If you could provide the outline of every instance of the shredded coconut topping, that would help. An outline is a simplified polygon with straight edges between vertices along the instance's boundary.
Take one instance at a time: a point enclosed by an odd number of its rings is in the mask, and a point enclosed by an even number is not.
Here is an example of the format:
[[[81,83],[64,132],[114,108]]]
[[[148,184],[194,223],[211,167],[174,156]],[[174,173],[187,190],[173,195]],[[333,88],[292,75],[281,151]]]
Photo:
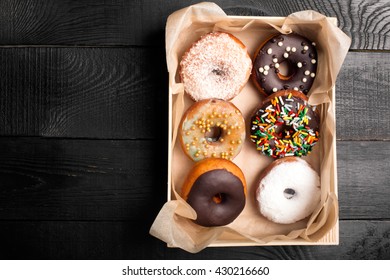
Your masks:
[[[181,78],[186,92],[196,101],[208,98],[216,98],[226,100],[230,100],[238,94],[248,80],[252,66],[252,62],[245,46],[241,45],[228,34],[216,32],[204,35],[199,41],[195,42],[183,57],[180,63],[181,71]]]

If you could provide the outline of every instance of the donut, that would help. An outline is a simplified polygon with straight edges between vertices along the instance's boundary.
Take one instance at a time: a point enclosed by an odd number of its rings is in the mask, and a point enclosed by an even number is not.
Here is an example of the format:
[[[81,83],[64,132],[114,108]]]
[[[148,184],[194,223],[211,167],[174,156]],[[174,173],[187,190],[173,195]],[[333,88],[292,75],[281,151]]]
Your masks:
[[[188,49],[183,56],[180,62],[180,77],[183,84],[185,92],[195,101],[211,98],[216,98],[226,100],[230,100],[238,95],[248,80],[251,73],[252,65],[252,61],[248,53],[246,46],[237,38],[231,34],[223,32],[211,32],[203,36]]]
[[[307,94],[312,86],[315,77],[317,72],[317,57],[316,44],[304,37],[295,33],[285,35],[281,34],[274,36],[262,44],[255,53],[253,65],[252,76],[254,83],[261,93],[265,95],[269,95],[277,91],[285,89],[292,89]]]
[[[194,103],[193,105],[189,107],[182,117],[179,127],[181,147],[188,157],[194,161],[198,161],[210,157],[227,159],[231,160],[240,152],[246,136],[245,125],[245,121],[239,109],[230,102],[218,99],[206,99]]]
[[[210,158],[197,162],[191,169],[182,187],[181,195],[194,210],[198,214],[195,223],[205,227],[220,226],[226,225],[235,220],[242,211],[245,205],[247,189],[246,182],[244,175],[240,168],[235,164],[229,160],[216,158]]]
[[[311,152],[313,147],[319,141],[319,133],[320,119],[315,107],[310,106],[307,101],[307,97],[300,92],[292,90],[282,90],[271,95],[266,98],[255,111],[251,118],[250,133],[250,138],[255,145],[257,150],[268,156],[275,158],[280,158],[288,156],[305,156]]]
[[[310,215],[319,204],[321,194],[319,174],[303,159],[296,157],[290,157],[276,160],[267,167],[261,174],[256,190],[256,203],[261,214],[267,219],[276,223],[285,224],[293,223],[303,219]]]

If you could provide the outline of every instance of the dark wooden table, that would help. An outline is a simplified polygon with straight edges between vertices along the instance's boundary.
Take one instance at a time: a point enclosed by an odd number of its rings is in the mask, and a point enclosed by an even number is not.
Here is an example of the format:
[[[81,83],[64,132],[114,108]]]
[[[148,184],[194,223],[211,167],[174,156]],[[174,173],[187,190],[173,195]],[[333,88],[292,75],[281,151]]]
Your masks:
[[[338,18],[340,28],[352,38],[351,48],[338,79],[336,89],[337,145],[340,215],[340,246],[307,246],[208,248],[197,254],[191,254],[179,249],[171,249],[148,233],[151,224],[166,199],[168,97],[164,42],[165,22],[169,14],[196,1],[122,1],[97,1],[1,0],[0,5],[0,253],[2,259],[364,259],[390,259],[390,2],[386,0],[355,0],[349,1],[309,0],[215,1],[228,15],[285,16],[296,11],[310,9]]]

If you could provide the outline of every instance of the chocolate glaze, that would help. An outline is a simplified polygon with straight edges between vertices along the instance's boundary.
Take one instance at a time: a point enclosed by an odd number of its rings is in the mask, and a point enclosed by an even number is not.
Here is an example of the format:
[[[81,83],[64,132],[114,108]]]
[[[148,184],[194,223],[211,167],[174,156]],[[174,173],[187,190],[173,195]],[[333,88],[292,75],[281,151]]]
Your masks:
[[[291,141],[295,144],[293,136],[295,132],[303,130],[314,135],[319,133],[320,119],[317,113],[307,102],[307,101],[293,95],[289,99],[286,91],[286,95],[278,96],[278,107],[272,105],[273,98],[267,98],[263,104],[258,108],[252,116],[251,119],[250,133],[252,142],[256,144],[258,150],[263,152],[265,154],[277,158],[283,157],[288,155],[288,152],[283,152],[277,153],[278,147],[276,146],[281,144],[280,140],[284,140]],[[299,116],[297,107],[302,106],[307,109],[305,114],[309,120],[307,124],[303,123],[297,127],[291,125],[287,125],[282,115],[276,116],[275,111],[272,112],[275,121],[268,122],[264,119],[269,119],[267,112],[267,108],[271,108],[273,111],[280,107],[284,112],[295,115],[294,118]],[[315,143],[308,143],[302,139],[302,145],[291,145],[295,150],[293,152],[295,156],[304,156],[311,152],[311,150]],[[261,124],[267,123],[270,127],[274,126],[273,130],[267,131]],[[266,139],[267,148],[263,151],[264,142],[258,143],[261,138]],[[290,107],[290,111],[284,109],[286,105]],[[258,136],[263,134],[265,131],[267,135],[263,136]],[[284,105],[283,106],[280,100],[282,99]],[[272,154],[269,154],[270,150],[272,150]],[[286,138],[288,134],[290,137]]]
[[[317,52],[314,44],[306,38],[294,33],[285,35],[281,34],[273,37],[264,44],[255,55],[253,71],[254,77],[260,88],[268,95],[283,89],[294,89],[305,94],[308,93],[314,81],[317,69]],[[289,73],[292,74],[288,77],[281,77],[277,66],[287,61],[288,63]]]
[[[231,223],[242,211],[245,205],[245,196],[243,184],[239,178],[225,169],[216,169],[204,173],[197,178],[192,187],[188,195],[187,201],[197,213],[197,219],[195,222],[200,225],[209,227],[214,226],[221,226]],[[213,197],[217,197],[221,200],[218,204]]]

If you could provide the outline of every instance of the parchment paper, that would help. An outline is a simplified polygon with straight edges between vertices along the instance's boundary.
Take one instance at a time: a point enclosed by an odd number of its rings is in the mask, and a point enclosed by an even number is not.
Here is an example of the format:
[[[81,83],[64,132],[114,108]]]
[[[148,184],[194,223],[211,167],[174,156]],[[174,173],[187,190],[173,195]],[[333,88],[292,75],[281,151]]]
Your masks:
[[[254,17],[228,17],[215,3],[205,2],[176,11],[168,17],[166,28],[166,56],[169,75],[169,92],[172,102],[172,130],[171,141],[172,145],[170,168],[171,172],[170,176],[172,199],[165,203],[150,229],[150,234],[166,242],[169,246],[178,247],[193,253],[200,251],[223,236],[237,236],[261,244],[276,240],[292,241],[298,238],[315,242],[324,236],[335,224],[338,218],[338,205],[335,166],[335,126],[334,97],[332,93],[338,74],[349,48],[351,39],[345,34],[326,17],[314,11],[303,11],[292,14],[285,18]],[[178,126],[184,111],[194,102],[184,94],[184,89],[178,77],[178,65],[183,54],[200,36],[211,31],[226,31],[236,36],[247,46],[249,54],[253,58],[255,49],[271,34],[297,32],[317,43],[318,55],[318,68],[315,81],[309,93],[309,103],[318,107],[321,119],[321,138],[311,154],[303,158],[315,168],[321,177],[321,202],[310,217],[297,223],[286,225],[277,224],[269,221],[260,215],[256,206],[254,194],[259,176],[263,169],[271,163],[273,159],[259,153],[248,137],[239,155],[233,161],[243,170],[248,186],[248,192],[246,205],[243,211],[235,221],[224,227],[205,228],[192,222],[196,217],[196,213],[180,196],[181,187],[190,169],[194,163],[186,157],[177,140]],[[231,101],[240,109],[248,125],[251,114],[263,98],[250,79],[240,94]]]

